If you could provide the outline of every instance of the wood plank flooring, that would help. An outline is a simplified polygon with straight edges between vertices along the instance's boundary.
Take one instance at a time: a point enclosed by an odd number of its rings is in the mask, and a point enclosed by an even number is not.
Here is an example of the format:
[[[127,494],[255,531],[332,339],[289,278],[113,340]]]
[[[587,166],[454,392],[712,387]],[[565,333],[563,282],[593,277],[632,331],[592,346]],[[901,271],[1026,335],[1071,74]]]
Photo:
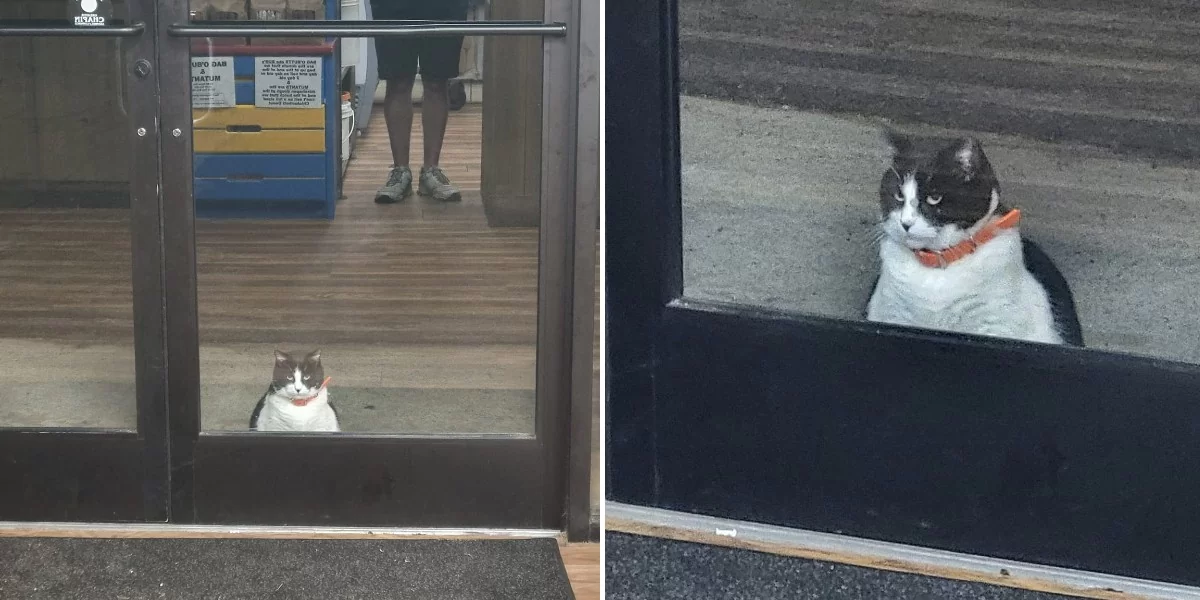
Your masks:
[[[374,191],[386,179],[390,158],[382,115],[376,112],[369,134],[362,139],[351,165],[335,221],[202,221],[197,224],[198,285],[201,332],[203,344],[282,343],[505,344],[528,350],[536,335],[537,232],[533,229],[487,227],[479,197],[481,112],[475,104],[451,115],[443,163],[448,176],[465,191],[463,203],[441,204],[415,197],[402,205],[380,206],[372,202]],[[0,215],[0,337],[128,344],[132,338],[129,223],[124,210],[13,210]],[[419,110],[413,128],[413,155],[422,154]]]
[[[560,550],[576,600],[601,600],[601,582],[602,560],[601,547],[599,543],[573,543],[560,545]]]
[[[360,141],[349,170],[335,220],[294,222],[205,221],[197,226],[199,301],[203,344],[273,343],[303,346],[336,343],[370,344],[511,345],[516,353],[529,354],[536,339],[537,237],[536,229],[487,227],[479,195],[481,114],[477,104],[452,114],[445,144],[443,166],[449,177],[465,191],[463,203],[445,204],[414,196],[400,205],[376,205],[373,194],[386,179],[391,160],[386,128],[377,109],[368,132]],[[420,112],[414,118],[412,156],[422,155]]]

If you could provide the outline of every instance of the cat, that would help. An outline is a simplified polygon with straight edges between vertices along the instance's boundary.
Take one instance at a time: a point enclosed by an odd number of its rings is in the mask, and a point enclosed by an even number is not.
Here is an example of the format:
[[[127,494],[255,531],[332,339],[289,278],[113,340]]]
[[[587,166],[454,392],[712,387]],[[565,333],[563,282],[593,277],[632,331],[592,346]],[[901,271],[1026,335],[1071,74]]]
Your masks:
[[[340,423],[337,411],[329,400],[327,385],[319,349],[298,358],[290,354],[276,350],[272,382],[256,406],[250,418],[250,429],[256,431],[305,431],[340,432]]]
[[[866,318],[873,321],[1055,344],[1084,346],[1083,337],[1071,288],[1050,257],[1035,243],[1022,237],[1019,230],[1020,211],[1002,204],[999,183],[978,139],[962,138],[931,148],[918,149],[919,143],[894,131],[886,132],[892,151],[892,165],[884,172],[879,191],[882,218],[879,227],[881,270],[868,302]]]

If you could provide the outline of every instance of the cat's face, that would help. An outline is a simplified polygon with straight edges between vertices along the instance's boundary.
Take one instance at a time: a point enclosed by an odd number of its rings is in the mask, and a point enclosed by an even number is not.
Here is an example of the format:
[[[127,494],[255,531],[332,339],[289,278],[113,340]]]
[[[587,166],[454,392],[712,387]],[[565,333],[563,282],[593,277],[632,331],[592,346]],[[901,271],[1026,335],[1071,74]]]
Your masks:
[[[890,131],[887,137],[893,151],[893,164],[883,174],[880,189],[883,234],[913,249],[941,250],[952,246],[969,237],[985,218],[1005,212],[999,203],[1000,195],[999,184],[979,142],[967,137],[939,147],[921,150],[914,141]]]
[[[276,350],[272,386],[276,390],[293,397],[301,397],[312,394],[321,384],[324,379],[324,373],[320,358],[318,349],[305,355],[294,355]]]

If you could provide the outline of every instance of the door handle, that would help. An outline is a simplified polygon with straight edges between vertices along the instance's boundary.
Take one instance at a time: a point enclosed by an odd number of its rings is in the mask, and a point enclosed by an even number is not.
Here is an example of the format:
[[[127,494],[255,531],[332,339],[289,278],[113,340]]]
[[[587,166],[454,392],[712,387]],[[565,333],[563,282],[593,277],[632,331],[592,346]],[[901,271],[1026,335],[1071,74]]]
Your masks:
[[[301,21],[244,21],[233,23],[226,21],[200,21],[187,24],[175,24],[168,26],[168,34],[177,37],[382,37],[500,36],[533,36],[564,37],[567,33],[566,23],[548,23],[540,21],[436,21],[377,20],[367,21],[305,20]]]
[[[40,25],[35,21],[0,21],[0,37],[117,37],[126,38],[140,36],[144,31],[146,25],[142,22],[134,22],[128,25],[114,26],[80,27],[69,25]]]

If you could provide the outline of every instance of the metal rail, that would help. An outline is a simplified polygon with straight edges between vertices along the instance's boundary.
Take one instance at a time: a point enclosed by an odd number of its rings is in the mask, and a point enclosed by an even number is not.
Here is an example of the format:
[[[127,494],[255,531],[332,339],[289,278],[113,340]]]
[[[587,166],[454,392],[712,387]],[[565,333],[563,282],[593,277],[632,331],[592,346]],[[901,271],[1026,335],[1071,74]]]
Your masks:
[[[444,22],[414,21],[352,21],[312,20],[308,21],[212,21],[170,25],[167,32],[172,36],[179,37],[439,37],[452,36],[537,36],[562,37],[567,34],[566,23],[546,23],[538,21]]]

